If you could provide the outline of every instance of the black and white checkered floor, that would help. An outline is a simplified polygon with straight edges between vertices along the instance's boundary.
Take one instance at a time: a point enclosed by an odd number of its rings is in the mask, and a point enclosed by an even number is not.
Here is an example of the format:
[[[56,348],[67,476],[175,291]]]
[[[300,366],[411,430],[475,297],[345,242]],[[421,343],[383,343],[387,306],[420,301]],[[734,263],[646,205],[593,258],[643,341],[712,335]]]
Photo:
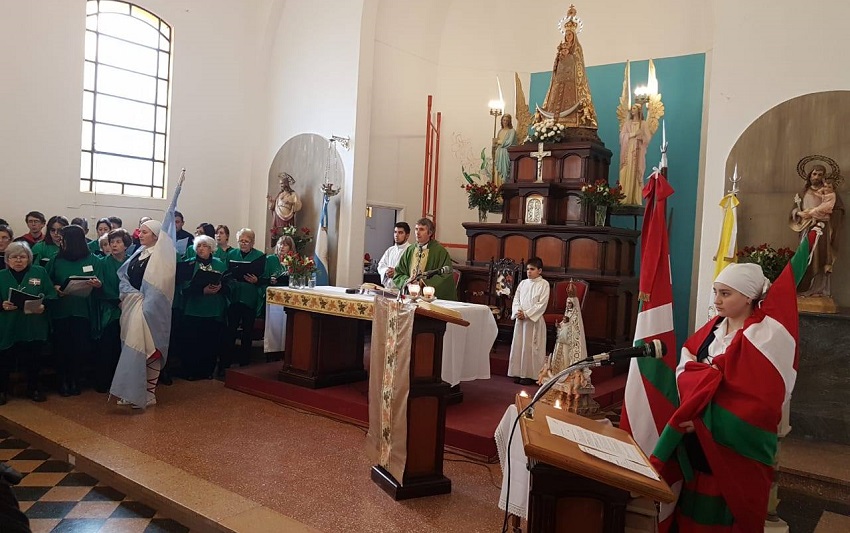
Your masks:
[[[29,519],[33,533],[51,532],[84,533],[123,533],[185,532],[189,529],[177,522],[161,515],[154,509],[132,499],[86,474],[76,471],[70,463],[52,458],[45,452],[31,447],[29,443],[0,430],[0,460],[24,474],[22,482],[13,489],[22,509]]]

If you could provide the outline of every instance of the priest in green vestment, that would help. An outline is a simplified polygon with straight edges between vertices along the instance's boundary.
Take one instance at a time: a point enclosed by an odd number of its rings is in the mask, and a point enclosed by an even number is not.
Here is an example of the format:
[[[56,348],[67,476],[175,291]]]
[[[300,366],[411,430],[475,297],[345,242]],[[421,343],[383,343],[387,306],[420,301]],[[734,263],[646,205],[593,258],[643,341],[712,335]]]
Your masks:
[[[435,227],[434,223],[428,218],[420,218],[415,225],[416,244],[410,246],[402,253],[393,278],[393,283],[400,289],[412,279],[425,272],[452,265],[451,258],[448,252],[439,242],[434,239]],[[457,300],[457,293],[453,273],[434,276],[426,280],[420,280],[420,285],[434,286],[436,298],[446,300]]]

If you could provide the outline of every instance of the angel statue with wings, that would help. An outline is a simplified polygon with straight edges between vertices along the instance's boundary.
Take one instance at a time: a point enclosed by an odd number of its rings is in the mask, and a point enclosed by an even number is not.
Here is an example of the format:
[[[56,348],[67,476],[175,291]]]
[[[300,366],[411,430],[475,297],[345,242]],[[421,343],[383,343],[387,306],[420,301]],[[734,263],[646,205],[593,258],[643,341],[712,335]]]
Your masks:
[[[625,197],[623,205],[642,205],[643,178],[646,166],[646,151],[653,134],[657,131],[660,119],[664,114],[664,106],[661,100],[661,96],[657,91],[657,83],[653,61],[649,59],[648,94],[637,97],[635,102],[631,103],[630,82],[630,63],[626,63],[622,94],[617,111],[620,128],[620,160],[619,179]],[[643,116],[645,102],[647,110],[646,117]]]

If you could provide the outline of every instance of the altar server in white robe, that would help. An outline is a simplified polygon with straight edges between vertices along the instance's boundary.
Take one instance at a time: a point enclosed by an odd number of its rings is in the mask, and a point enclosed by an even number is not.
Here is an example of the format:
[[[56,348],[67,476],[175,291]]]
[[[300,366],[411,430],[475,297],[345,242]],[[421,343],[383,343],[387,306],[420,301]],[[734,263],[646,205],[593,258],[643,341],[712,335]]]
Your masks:
[[[410,244],[408,240],[410,233],[410,227],[408,223],[404,222],[397,222],[394,227],[394,244],[385,251],[379,262],[377,269],[380,276],[382,285],[386,288],[396,288],[393,282],[396,267],[400,259],[402,254]]]
[[[543,265],[541,258],[535,257],[529,260],[526,267],[527,278],[519,284],[513,299],[511,319],[516,320],[510,354],[508,376],[514,378],[514,382],[524,385],[533,385],[546,358],[546,326],[543,316],[548,304],[550,292],[549,283],[542,277]]]

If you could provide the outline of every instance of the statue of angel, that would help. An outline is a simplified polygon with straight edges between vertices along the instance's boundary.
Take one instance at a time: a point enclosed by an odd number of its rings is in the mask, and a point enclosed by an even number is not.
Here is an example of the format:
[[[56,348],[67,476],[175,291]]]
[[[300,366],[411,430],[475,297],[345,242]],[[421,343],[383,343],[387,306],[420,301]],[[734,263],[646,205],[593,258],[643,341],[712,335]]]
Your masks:
[[[646,153],[649,142],[658,128],[660,120],[664,113],[664,106],[658,93],[650,94],[646,100],[647,114],[644,119],[642,102],[631,103],[630,82],[630,65],[627,61],[626,66],[622,92],[617,110],[617,114],[620,125],[620,163],[619,178],[625,197],[622,204],[629,205],[642,205],[642,197],[643,181],[646,165]],[[650,59],[649,66],[649,78],[652,83],[655,79],[654,64]]]

